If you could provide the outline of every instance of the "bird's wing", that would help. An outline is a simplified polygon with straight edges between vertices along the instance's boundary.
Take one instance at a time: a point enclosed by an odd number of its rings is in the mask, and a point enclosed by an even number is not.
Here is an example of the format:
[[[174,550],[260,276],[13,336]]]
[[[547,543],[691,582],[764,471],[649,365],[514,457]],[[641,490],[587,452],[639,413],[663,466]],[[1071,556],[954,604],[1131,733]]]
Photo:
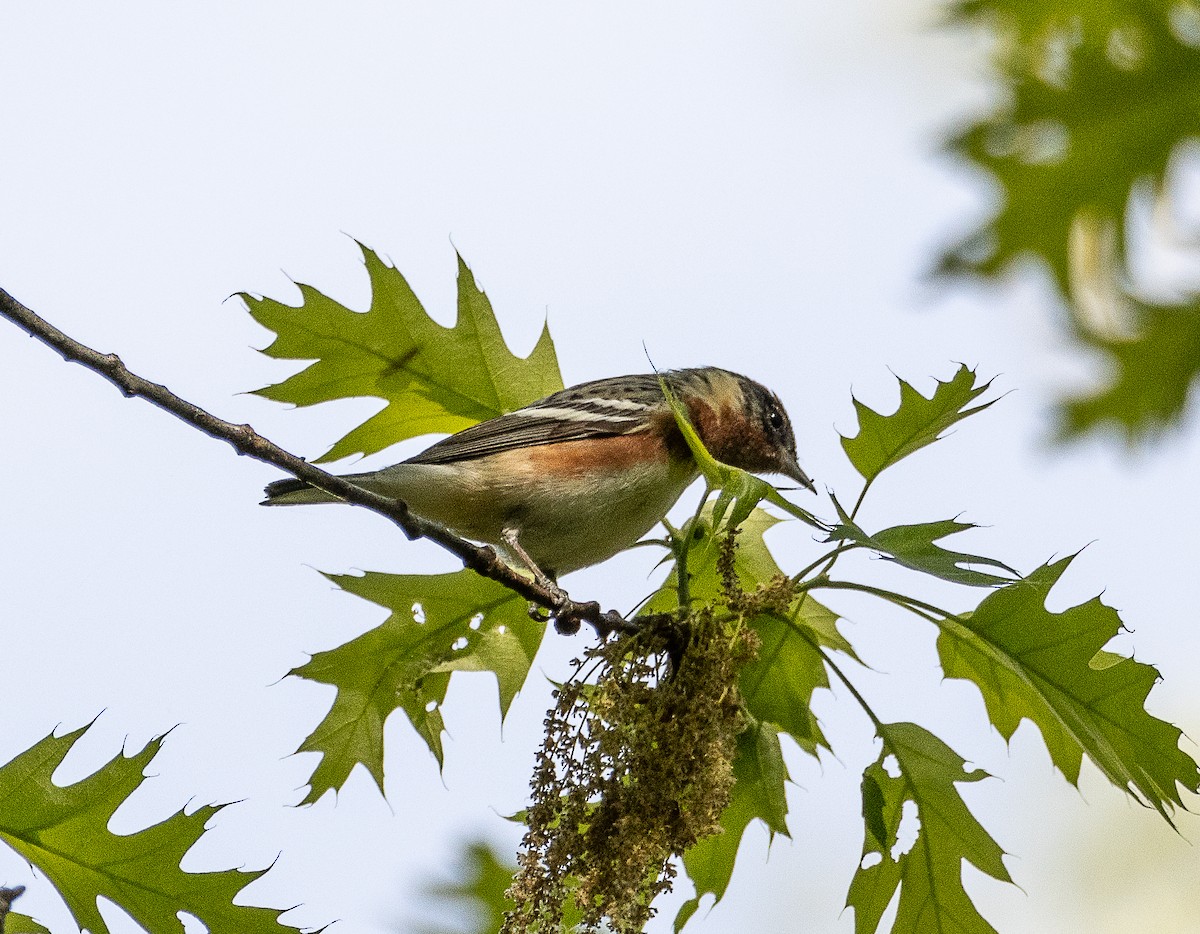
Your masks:
[[[407,462],[417,464],[441,464],[477,458],[518,448],[600,437],[629,434],[646,430],[649,426],[648,416],[663,409],[665,402],[656,376],[646,375],[599,380],[562,390],[519,410],[479,423],[436,443]]]

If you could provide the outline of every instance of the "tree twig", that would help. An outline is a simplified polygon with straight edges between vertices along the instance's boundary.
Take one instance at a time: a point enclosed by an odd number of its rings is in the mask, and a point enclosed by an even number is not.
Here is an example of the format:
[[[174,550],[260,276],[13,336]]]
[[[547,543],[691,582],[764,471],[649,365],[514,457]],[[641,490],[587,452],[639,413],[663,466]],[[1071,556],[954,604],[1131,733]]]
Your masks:
[[[321,469],[292,454],[257,433],[250,425],[227,422],[174,394],[164,385],[153,383],[131,372],[116,354],[103,354],[74,340],[29,309],[4,290],[0,288],[0,314],[37,339],[59,352],[67,361],[79,363],[111,381],[126,397],[139,397],[168,412],[211,437],[228,442],[238,453],[273,465],[347,503],[363,507],[393,521],[409,539],[427,538],[459,558],[464,566],[511,589],[524,598],[551,611],[558,632],[575,633],[583,622],[592,625],[601,637],[617,631],[630,631],[636,628],[613,610],[603,611],[597,602],[577,602],[520,574],[500,559],[493,548],[474,544],[411,512],[404,502],[369,491]]]

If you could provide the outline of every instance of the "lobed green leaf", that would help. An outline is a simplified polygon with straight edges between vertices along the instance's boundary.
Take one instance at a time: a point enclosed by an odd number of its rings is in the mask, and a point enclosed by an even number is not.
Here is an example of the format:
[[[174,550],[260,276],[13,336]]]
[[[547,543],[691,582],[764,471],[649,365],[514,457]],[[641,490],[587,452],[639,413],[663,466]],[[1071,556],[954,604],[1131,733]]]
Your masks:
[[[430,318],[401,274],[360,243],[371,284],[372,300],[367,312],[355,312],[306,285],[299,285],[303,301],[299,307],[243,294],[251,316],[278,336],[263,352],[272,358],[316,361],[284,381],[257,391],[266,398],[303,406],[350,397],[376,397],[387,402],[383,409],[339,440],[318,462],[325,462],[356,454],[371,454],[405,439],[432,433],[454,433],[476,423],[512,411],[563,387],[555,351],[546,327],[529,357],[520,358],[509,352],[489,302],[463,260],[458,256],[458,318],[450,329]]]
[[[78,926],[95,934],[108,934],[109,929],[98,910],[97,899],[104,898],[121,907],[143,929],[154,934],[184,930],[178,913],[185,912],[202,921],[213,934],[279,934],[290,929],[278,922],[279,911],[233,904],[236,894],[266,871],[183,872],[179,863],[203,833],[208,820],[221,808],[204,806],[187,815],[181,811],[159,823],[129,835],[115,835],[107,829],[113,813],[141,784],[146,767],[158,752],[163,739],[154,739],[133,756],[116,756],[97,771],[73,785],[57,786],[51,777],[76,741],[86,732],[86,726],[57,738],[51,734],[0,768],[0,838],[38,869],[58,890]],[[10,913],[7,931],[45,931],[41,926]]]
[[[799,595],[787,620],[765,614],[750,621],[762,641],[757,658],[744,667],[738,684],[754,726],[740,735],[731,802],[721,820],[725,833],[704,840],[684,854],[684,867],[696,888],[696,896],[683,905],[674,922],[678,932],[698,908],[701,897],[710,892],[720,899],[726,890],[744,830],[752,819],[761,818],[773,832],[786,833],[784,782],[788,779],[779,745],[778,730],[786,732],[810,755],[829,745],[811,708],[812,694],[830,683],[817,645],[854,655],[852,648],[836,627],[838,616],[807,594]],[[764,534],[780,520],[757,508],[740,524],[733,570],[742,589],[751,591],[783,575],[765,543]],[[689,590],[694,600],[714,602],[723,590],[718,569],[719,537],[713,534],[712,502],[680,533],[695,540],[688,555]],[[675,566],[664,585],[647,603],[648,612],[670,612],[679,607]]]
[[[836,642],[838,647],[849,646],[836,630],[837,615],[805,593],[798,598],[788,619],[765,614],[751,620],[750,624],[758,634],[761,644],[758,655],[742,669],[739,686],[748,711],[756,718],[774,725],[786,733],[808,754],[815,756],[820,748],[831,748],[811,707],[812,698],[817,689],[829,689],[829,680],[818,646]]]
[[[1095,391],[1065,400],[1060,409],[1059,436],[1069,439],[1104,425],[1115,427],[1131,441],[1150,435],[1177,420],[1185,409],[1194,384],[1200,375],[1200,298],[1176,305],[1152,305],[1130,299],[1129,305],[1136,312],[1134,337],[1128,339],[1091,337],[1089,343],[1106,354],[1114,366],[1114,374],[1107,384]]]
[[[440,710],[453,671],[488,671],[496,675],[501,713],[506,714],[517,691],[522,687],[546,627],[528,617],[528,604],[520,596],[497,583],[465,570],[439,575],[397,575],[378,573],[327,576],[342,589],[392,611],[385,623],[335,649],[319,653],[291,674],[337,687],[337,695],[328,714],[297,751],[322,753],[304,803],[315,801],[328,790],[340,789],[357,763],[365,766],[383,792],[384,724],[394,710],[402,710],[441,765],[443,723]]]
[[[1039,728],[1053,762],[1070,782],[1077,785],[1082,757],[1086,754],[1114,784],[1169,819],[1173,807],[1182,805],[1178,786],[1200,791],[1200,772],[1195,761],[1179,748],[1180,729],[1147,713],[1144,700],[1160,675],[1152,666],[1102,650],[1122,626],[1117,612],[1096,599],[1056,614],[1045,609],[1045,598],[1074,558],[1068,557],[1037,569],[1024,580],[1007,585],[986,597],[972,615],[944,623],[937,645],[945,676],[967,680],[979,687],[992,723],[1009,740],[1024,718]]]
[[[892,415],[881,415],[855,398],[853,402],[858,416],[859,430],[855,437],[842,437],[842,446],[851,462],[869,486],[882,472],[902,459],[939,439],[948,428],[965,418],[989,407],[992,401],[968,408],[972,402],[990,387],[990,381],[979,385],[975,371],[961,365],[950,381],[938,380],[933,396],[926,398],[904,380],[898,380],[900,387],[900,404]]]
[[[704,839],[686,852],[683,858],[684,869],[695,886],[695,895],[681,907],[674,921],[674,930],[677,934],[696,911],[702,898],[711,892],[719,902],[728,887],[743,834],[755,818],[765,823],[772,837],[777,833],[787,836],[785,783],[789,778],[777,734],[768,724],[756,723],[738,737],[738,747],[733,766],[735,780],[730,801],[721,819],[723,832]]]
[[[905,567],[949,581],[966,585],[991,587],[1008,583],[1019,574],[1007,565],[995,559],[945,549],[935,543],[950,535],[976,528],[973,524],[950,520],[898,526],[869,534],[851,520],[838,502],[833,499],[842,522],[830,531],[827,541],[843,541],[867,548]],[[992,567],[1007,572],[1004,576],[980,570],[976,566]]]
[[[856,934],[874,934],[898,887],[901,895],[891,934],[995,934],[995,930],[977,911],[962,885],[962,864],[964,860],[996,879],[1012,882],[1003,862],[1003,851],[969,811],[955,786],[958,782],[975,782],[990,776],[981,770],[965,771],[965,761],[935,736],[914,723],[878,724],[883,746],[877,760],[864,771],[862,790],[865,831],[862,860],[849,888],[847,907],[854,909]],[[906,804],[914,806],[918,825],[914,842],[907,850],[899,837]]]

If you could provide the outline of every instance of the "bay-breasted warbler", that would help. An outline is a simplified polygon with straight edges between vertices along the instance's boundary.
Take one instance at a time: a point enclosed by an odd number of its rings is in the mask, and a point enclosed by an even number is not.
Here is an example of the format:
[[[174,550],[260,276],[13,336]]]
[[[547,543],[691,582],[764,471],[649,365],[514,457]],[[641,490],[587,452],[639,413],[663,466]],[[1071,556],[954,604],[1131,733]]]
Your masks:
[[[348,475],[346,479],[369,490],[404,501],[413,512],[469,539],[496,546],[510,557],[551,578],[603,561],[636,542],[663,518],[699,473],[655,373],[602,379],[563,389],[516,411],[479,423],[444,439],[402,463],[371,472]],[[798,464],[792,425],[778,397],[760,383],[724,369],[707,367],[667,371],[662,378],[686,409],[705,447],[718,460],[751,472],[781,474],[812,490],[814,485]],[[336,498],[294,478],[268,484],[265,506],[334,502]]]

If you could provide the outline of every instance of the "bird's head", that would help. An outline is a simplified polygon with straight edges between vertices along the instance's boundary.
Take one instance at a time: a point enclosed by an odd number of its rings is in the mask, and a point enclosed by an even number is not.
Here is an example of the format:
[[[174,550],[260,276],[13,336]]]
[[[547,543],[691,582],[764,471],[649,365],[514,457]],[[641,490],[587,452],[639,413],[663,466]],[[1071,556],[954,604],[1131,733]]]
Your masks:
[[[669,371],[666,377],[669,385],[685,405],[702,441],[711,454],[720,461],[749,472],[784,475],[815,492],[815,487],[798,463],[795,438],[791,422],[779,398],[769,389],[748,377],[715,367]]]

